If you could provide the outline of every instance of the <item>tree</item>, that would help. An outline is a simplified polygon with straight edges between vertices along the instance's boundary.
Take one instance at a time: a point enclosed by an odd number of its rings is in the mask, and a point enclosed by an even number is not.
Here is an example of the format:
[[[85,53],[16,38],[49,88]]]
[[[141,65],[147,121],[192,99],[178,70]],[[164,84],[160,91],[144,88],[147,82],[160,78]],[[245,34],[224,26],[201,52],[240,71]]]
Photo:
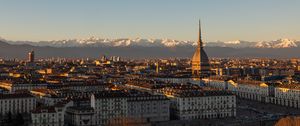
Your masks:
[[[21,126],[25,123],[24,122],[23,116],[19,113],[19,115],[18,113],[14,122],[14,125],[17,126]]]
[[[12,121],[12,116],[11,112],[8,112],[6,116],[6,120],[5,118],[6,122],[5,120],[6,123],[11,123]]]

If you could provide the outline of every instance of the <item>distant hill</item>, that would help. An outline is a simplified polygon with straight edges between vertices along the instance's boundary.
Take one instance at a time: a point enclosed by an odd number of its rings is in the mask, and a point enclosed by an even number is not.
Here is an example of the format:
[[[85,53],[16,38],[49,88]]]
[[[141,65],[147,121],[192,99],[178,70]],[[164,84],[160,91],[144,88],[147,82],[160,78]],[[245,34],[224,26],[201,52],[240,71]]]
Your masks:
[[[0,41],[0,58],[10,58],[8,59],[16,58],[23,59],[27,58],[27,53],[33,49],[36,53],[36,57],[39,58],[62,57],[71,58],[88,58],[86,57],[94,58],[98,58],[103,55],[112,56],[118,56],[130,58],[161,58],[180,57],[184,57],[186,58],[191,57],[196,47],[192,45],[178,46],[169,47],[163,46],[152,46],[148,47],[142,46],[111,46],[93,47],[89,46],[77,47],[61,47],[39,46],[35,46],[27,44],[10,44],[4,41]],[[240,58],[257,57],[280,58],[293,58],[297,57],[300,58],[300,47],[280,48],[252,48],[248,47],[242,48],[218,47],[204,47],[209,57],[233,57]]]

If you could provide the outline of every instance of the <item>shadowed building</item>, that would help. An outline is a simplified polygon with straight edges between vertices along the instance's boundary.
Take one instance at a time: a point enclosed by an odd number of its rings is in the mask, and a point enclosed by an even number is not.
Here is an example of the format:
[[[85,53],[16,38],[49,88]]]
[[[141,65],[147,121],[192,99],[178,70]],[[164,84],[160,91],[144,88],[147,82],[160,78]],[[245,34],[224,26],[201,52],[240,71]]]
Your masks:
[[[197,48],[192,58],[192,62],[191,60],[192,66],[192,75],[195,77],[200,77],[200,78],[209,76],[210,70],[210,66],[208,57],[206,53],[203,48],[203,44],[201,36],[201,25],[199,20],[199,29],[198,44]]]

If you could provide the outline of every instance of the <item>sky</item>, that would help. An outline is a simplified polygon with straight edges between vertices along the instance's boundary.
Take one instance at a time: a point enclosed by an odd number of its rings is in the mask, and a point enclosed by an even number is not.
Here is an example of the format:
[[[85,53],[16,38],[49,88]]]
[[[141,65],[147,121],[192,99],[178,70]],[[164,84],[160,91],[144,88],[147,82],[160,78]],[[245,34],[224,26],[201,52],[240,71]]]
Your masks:
[[[87,38],[93,36],[101,38],[167,38],[181,40],[197,40],[198,20],[201,19],[203,37],[204,41],[230,41],[235,40],[258,41],[265,41],[286,38],[300,40],[300,0],[0,0],[0,37],[10,40],[25,40],[30,41],[53,40],[80,38]]]

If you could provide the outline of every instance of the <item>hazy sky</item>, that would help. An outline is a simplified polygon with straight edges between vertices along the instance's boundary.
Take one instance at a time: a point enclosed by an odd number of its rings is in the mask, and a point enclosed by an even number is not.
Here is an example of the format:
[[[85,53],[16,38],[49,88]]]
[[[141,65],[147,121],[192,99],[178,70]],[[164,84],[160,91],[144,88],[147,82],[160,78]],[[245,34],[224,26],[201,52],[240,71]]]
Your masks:
[[[0,0],[0,36],[10,40],[30,40],[34,41],[45,40],[52,40],[78,38],[86,38],[92,36],[103,38],[134,38],[138,37],[145,38],[168,38],[182,40],[197,40],[197,28],[198,19],[201,18],[203,33],[203,39],[206,41],[214,41],[219,40],[223,41],[236,40],[238,39],[251,41],[266,40],[272,40],[280,38],[300,39],[300,0]]]

